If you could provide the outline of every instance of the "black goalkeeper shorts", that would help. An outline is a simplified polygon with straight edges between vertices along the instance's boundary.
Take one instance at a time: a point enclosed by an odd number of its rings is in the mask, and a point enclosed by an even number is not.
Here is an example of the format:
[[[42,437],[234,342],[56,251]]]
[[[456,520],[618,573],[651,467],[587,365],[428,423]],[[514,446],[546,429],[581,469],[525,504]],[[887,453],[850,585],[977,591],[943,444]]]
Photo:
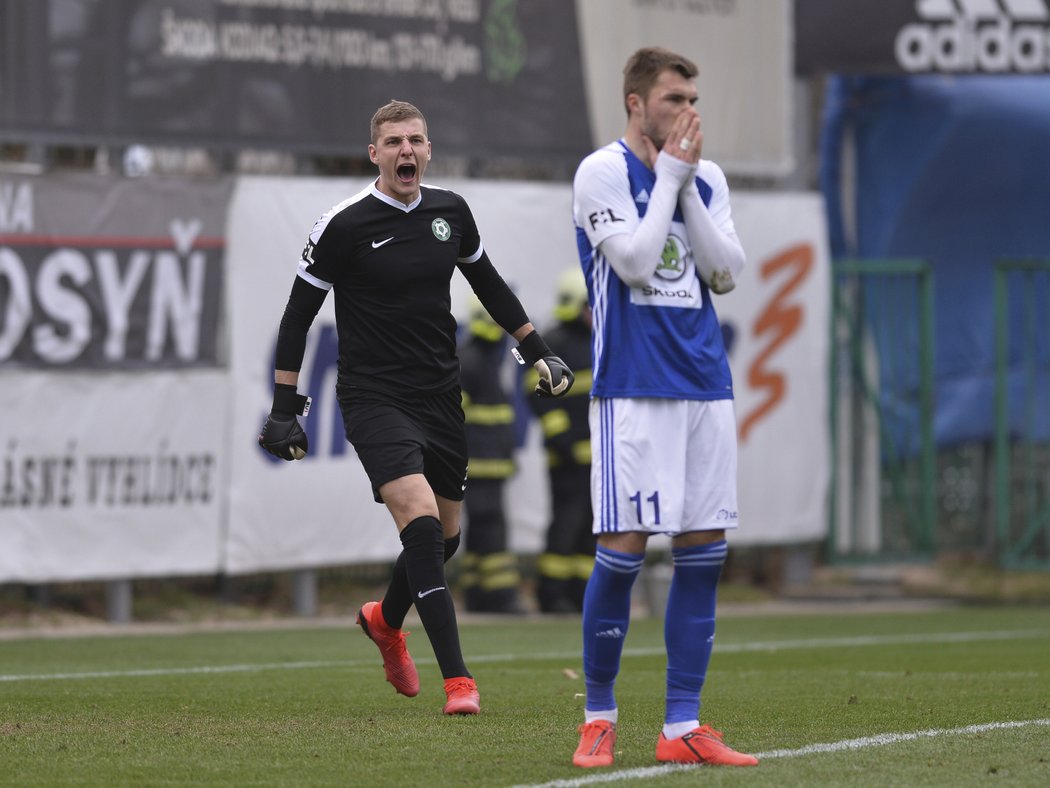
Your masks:
[[[411,474],[422,473],[436,494],[452,501],[463,501],[467,468],[467,450],[460,387],[431,395],[400,397],[339,384],[337,392],[347,438],[354,448],[370,480],[376,502],[383,502],[378,490],[383,484]]]

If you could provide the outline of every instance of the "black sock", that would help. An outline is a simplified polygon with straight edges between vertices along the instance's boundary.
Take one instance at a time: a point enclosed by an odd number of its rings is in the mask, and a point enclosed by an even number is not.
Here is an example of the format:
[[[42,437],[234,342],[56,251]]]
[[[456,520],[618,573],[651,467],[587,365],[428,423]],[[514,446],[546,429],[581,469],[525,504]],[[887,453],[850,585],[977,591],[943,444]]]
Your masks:
[[[399,554],[394,566],[391,579],[386,593],[382,600],[381,607],[384,620],[391,627],[400,629],[413,601],[412,592],[409,586],[405,563],[404,551]],[[444,562],[446,563],[456,552],[460,543],[460,532],[454,536],[444,540]]]
[[[460,544],[460,533],[459,532],[453,537],[444,539],[444,561],[446,564],[457,551]]]
[[[470,677],[462,657],[455,611],[444,573],[444,558],[445,546],[440,523],[435,517],[425,516],[411,521],[401,532],[405,570],[413,602],[429,638],[444,679],[463,676]]]

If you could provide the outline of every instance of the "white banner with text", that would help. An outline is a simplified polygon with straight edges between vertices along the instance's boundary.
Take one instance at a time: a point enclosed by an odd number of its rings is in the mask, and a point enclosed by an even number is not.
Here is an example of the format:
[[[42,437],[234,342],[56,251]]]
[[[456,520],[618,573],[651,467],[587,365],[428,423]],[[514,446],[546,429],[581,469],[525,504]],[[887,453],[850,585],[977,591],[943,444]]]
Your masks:
[[[221,562],[229,375],[224,367],[224,252],[231,181],[130,180],[85,174],[0,178],[0,581],[35,582],[216,572]]]
[[[0,582],[43,582],[285,570],[390,560],[401,547],[386,507],[374,502],[368,479],[346,439],[334,392],[338,352],[330,298],[312,327],[299,388],[315,402],[304,423],[312,447],[306,460],[277,462],[261,451],[255,441],[271,400],[274,341],[302,248],[316,217],[366,185],[368,179],[307,179],[247,177],[217,183],[90,178],[0,178]],[[733,194],[734,217],[749,263],[736,291],[716,300],[734,374],[740,441],[740,528],[730,536],[735,544],[787,544],[818,540],[825,535],[828,470],[827,367],[830,272],[822,207],[816,194]],[[489,254],[540,329],[551,323],[556,281],[565,268],[578,266],[569,184],[452,180],[439,183],[461,193],[472,207]],[[522,447],[506,494],[512,550],[539,553],[551,509],[539,428],[522,410]],[[457,274],[452,283],[453,311],[465,317],[469,285]],[[505,377],[515,368],[508,353]]]
[[[336,335],[329,297],[311,332],[298,390],[315,398],[305,423],[311,446],[310,456],[299,462],[272,461],[253,442],[271,401],[273,352],[277,329],[306,236],[317,216],[366,185],[366,180],[296,180],[246,177],[238,182],[230,215],[231,370],[233,382],[230,506],[225,568],[232,573],[350,563],[391,558],[401,549],[393,522],[382,505],[375,503],[365,474],[345,436],[335,396]],[[734,372],[740,439],[740,528],[731,537],[738,544],[795,543],[820,539],[826,530],[825,506],[828,472],[826,400],[830,272],[821,200],[813,194],[766,195],[739,193],[732,197],[737,227],[748,254],[748,267],[736,292],[717,300]],[[492,261],[515,289],[536,325],[549,323],[557,277],[566,267],[578,265],[571,216],[571,188],[567,185],[449,180],[438,184],[461,193],[471,206]],[[538,426],[533,421],[518,457],[520,471],[509,483],[506,498],[513,550],[540,552],[550,506]],[[453,278],[453,309],[462,318],[470,286],[458,275]],[[807,462],[797,462],[798,451],[806,450]]]

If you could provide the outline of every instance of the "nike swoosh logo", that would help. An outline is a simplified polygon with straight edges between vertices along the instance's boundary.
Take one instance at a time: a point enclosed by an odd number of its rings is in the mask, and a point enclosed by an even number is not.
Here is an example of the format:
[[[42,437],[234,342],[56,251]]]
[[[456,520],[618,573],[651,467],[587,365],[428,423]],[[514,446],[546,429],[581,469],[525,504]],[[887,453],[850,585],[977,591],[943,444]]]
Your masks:
[[[378,248],[384,245],[395,238],[391,237],[381,241],[372,241],[372,249]]]
[[[445,588],[443,585],[442,587],[438,587],[430,589],[426,591],[422,591],[417,594],[418,598],[422,599],[428,595],[437,591],[444,590]]]

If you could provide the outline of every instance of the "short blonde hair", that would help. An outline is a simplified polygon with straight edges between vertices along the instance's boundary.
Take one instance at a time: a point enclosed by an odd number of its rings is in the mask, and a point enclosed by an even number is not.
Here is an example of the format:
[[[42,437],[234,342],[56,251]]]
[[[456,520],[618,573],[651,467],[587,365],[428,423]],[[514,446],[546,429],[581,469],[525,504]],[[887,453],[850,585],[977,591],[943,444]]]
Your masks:
[[[416,107],[410,103],[396,100],[392,100],[376,111],[371,120],[370,130],[371,142],[374,146],[378,140],[379,129],[384,123],[397,122],[418,118],[423,122],[425,134],[427,130],[427,124],[423,113]]]

